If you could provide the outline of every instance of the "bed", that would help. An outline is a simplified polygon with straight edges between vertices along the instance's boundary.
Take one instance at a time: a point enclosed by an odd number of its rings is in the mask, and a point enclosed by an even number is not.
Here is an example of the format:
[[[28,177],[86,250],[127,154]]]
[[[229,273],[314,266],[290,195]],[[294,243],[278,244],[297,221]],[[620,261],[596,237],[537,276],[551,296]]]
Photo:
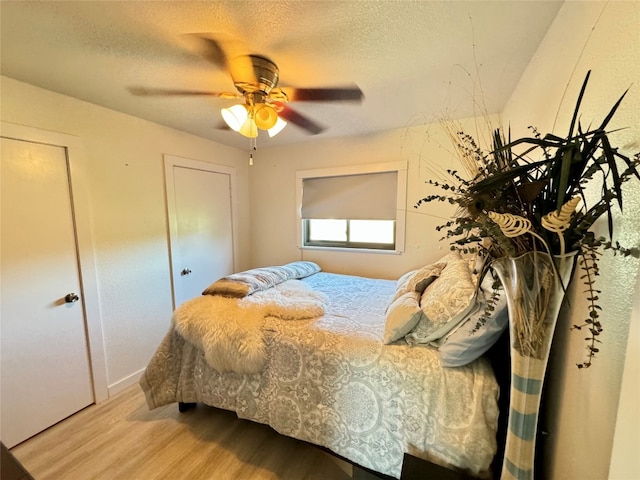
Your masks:
[[[286,266],[251,270],[218,280],[199,297],[175,309],[170,329],[145,370],[140,382],[150,409],[177,402],[182,404],[199,402],[235,412],[241,418],[268,424],[279,433],[323,447],[355,464],[400,479],[404,453],[481,478],[490,476],[490,467],[497,450],[498,406],[499,388],[491,365],[482,356],[461,366],[446,366],[437,343],[456,332],[478,329],[470,324],[479,309],[478,288],[461,318],[435,341],[419,342],[413,335],[424,318],[407,299],[417,300],[437,287],[447,291],[446,267],[432,264],[393,281],[322,272],[313,262],[295,262]],[[390,320],[400,309],[407,323],[400,328]]]

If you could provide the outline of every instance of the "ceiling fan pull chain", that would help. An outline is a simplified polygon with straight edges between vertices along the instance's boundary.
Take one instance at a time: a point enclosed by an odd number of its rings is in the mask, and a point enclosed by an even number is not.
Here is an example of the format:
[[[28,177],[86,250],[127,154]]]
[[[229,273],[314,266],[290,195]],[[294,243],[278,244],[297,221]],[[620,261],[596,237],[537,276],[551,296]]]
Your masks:
[[[256,151],[257,149],[257,142],[256,138],[250,138],[250,149],[249,162],[249,166],[253,166],[253,151]]]

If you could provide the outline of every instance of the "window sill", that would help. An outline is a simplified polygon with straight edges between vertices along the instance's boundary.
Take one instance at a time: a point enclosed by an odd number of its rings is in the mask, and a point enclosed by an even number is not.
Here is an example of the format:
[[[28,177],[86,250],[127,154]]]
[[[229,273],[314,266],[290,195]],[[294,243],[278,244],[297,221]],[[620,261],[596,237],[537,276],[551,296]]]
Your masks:
[[[399,255],[404,252],[400,250],[389,250],[377,249],[357,248],[337,247],[313,246],[301,246],[297,247],[302,250],[328,251],[337,252],[363,253],[376,254]]]

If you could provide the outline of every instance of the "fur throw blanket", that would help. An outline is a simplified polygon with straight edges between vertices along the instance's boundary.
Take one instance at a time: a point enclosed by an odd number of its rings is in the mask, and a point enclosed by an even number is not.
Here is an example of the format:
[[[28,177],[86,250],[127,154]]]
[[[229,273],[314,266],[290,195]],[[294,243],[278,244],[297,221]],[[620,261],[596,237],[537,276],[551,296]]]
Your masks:
[[[220,372],[235,372],[241,374],[251,374],[260,372],[266,364],[267,356],[264,334],[264,318],[274,317],[286,320],[307,319],[319,317],[324,314],[324,295],[311,289],[300,280],[288,280],[266,290],[259,291],[240,299],[214,295],[206,295],[189,300],[175,310],[172,317],[173,324],[180,335],[204,352],[206,361],[211,367]]]

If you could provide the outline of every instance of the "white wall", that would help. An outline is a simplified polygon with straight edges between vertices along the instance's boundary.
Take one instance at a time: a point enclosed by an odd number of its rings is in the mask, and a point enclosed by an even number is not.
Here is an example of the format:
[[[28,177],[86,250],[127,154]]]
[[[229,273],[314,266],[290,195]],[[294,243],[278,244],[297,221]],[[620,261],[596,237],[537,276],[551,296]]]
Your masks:
[[[249,247],[248,170],[244,152],[94,105],[38,88],[4,77],[0,77],[2,94],[1,115],[2,121],[75,135],[83,142],[90,195],[90,206],[99,298],[104,336],[108,386],[111,393],[135,382],[168,329],[172,310],[163,162],[163,153],[237,167],[240,247],[240,269],[248,268]]]
[[[537,126],[542,133],[553,131],[561,136],[566,134],[577,96],[587,70],[593,70],[582,109],[582,125],[599,124],[623,91],[632,86],[610,127],[624,129],[609,137],[628,154],[640,150],[640,33],[640,2],[571,2],[565,3],[521,80],[503,114],[505,121],[510,123],[514,137],[525,134],[529,125]],[[543,479],[602,479],[608,476],[634,290],[638,268],[637,259],[615,257],[606,253],[601,262],[601,275],[597,281],[602,291],[599,302],[603,309],[602,322],[605,329],[599,354],[591,368],[579,371],[575,365],[583,360],[585,352],[584,333],[568,330],[572,324],[581,324],[587,315],[582,288],[575,276],[559,321],[553,347],[546,396],[548,403],[546,429],[552,433],[545,447]],[[615,223],[618,238],[623,245],[637,248],[640,244],[640,189],[636,181],[625,189],[624,217],[617,211]]]
[[[609,476],[609,480],[634,479],[640,478],[640,456],[638,456],[638,446],[640,446],[640,410],[637,405],[640,398],[640,273],[639,271],[634,296],[634,302],[629,330],[629,335],[618,411]]]

